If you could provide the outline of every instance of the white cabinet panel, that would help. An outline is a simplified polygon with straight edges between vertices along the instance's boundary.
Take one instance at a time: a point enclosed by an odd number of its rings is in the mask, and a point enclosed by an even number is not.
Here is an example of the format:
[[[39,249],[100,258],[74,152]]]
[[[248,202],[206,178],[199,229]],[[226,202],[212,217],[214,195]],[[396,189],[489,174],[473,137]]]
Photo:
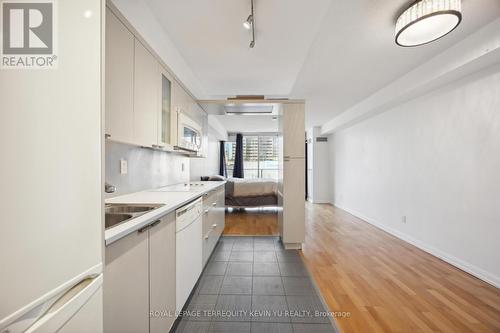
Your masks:
[[[112,12],[107,7],[106,12],[106,40],[105,69],[106,73],[105,80],[105,133],[113,140],[129,143],[134,143],[133,132],[133,118],[134,76],[134,37],[130,31],[124,26]]]
[[[278,225],[282,239],[286,246],[298,248],[305,239],[305,161],[304,157],[305,149],[305,131],[304,104],[285,104],[280,111],[279,126],[280,135],[279,139],[280,145],[280,155],[278,189]]]
[[[100,287],[95,293],[79,311],[57,332],[60,333],[79,333],[98,332],[102,332],[103,328],[102,314],[103,312],[103,300],[102,287]]]
[[[157,120],[160,107],[159,102],[159,81],[158,79],[159,65],[155,57],[136,39],[135,44],[134,71],[134,142],[139,145],[147,147],[157,146],[158,141],[157,129]]]
[[[305,239],[305,172],[304,159],[284,160],[284,174],[283,197],[283,218],[284,224],[282,238],[288,243],[303,243]]]
[[[203,204],[204,208],[203,215],[203,265],[205,265],[212,253],[224,229],[225,219],[224,186],[208,193],[203,199]]]
[[[154,315],[150,317],[150,333],[168,332],[175,320],[174,314],[176,309],[175,296],[176,298],[175,281],[175,214],[172,213],[161,219],[159,223],[149,229],[150,253],[150,312],[155,313],[162,313],[165,315]]]
[[[105,265],[103,290],[104,294],[104,332],[109,333],[126,333],[149,332],[149,265],[148,258],[149,254],[148,231],[141,232],[137,231],[106,247],[105,252]]]
[[[283,152],[284,158],[290,157],[291,158],[305,158],[305,119],[304,104],[285,104],[283,107]]]
[[[160,71],[158,76],[160,80],[159,85],[160,90],[159,92],[160,100],[160,104],[158,116],[158,146],[161,148],[172,149],[172,140],[171,136],[173,116],[173,105],[172,101],[173,85],[174,81],[168,71],[160,65],[159,67]]]

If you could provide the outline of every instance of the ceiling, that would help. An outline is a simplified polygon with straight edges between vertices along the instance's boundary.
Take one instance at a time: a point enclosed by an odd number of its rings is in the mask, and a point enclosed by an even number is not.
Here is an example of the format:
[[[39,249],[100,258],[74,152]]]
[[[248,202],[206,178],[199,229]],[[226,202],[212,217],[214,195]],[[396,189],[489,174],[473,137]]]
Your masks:
[[[254,49],[248,48],[251,34],[241,26],[250,11],[250,0],[141,0],[148,5],[210,98],[217,98],[241,94],[258,94],[306,99],[306,117],[308,127],[321,125],[420,64],[444,50],[487,23],[500,16],[500,0],[463,0],[463,22],[454,32],[436,42],[416,48],[400,48],[394,42],[394,25],[397,15],[414,0],[307,0],[255,0],[256,36],[256,45]]]
[[[331,0],[312,0],[302,1],[280,0],[255,0],[256,47],[252,50],[248,47],[251,37],[249,31],[244,29],[242,25],[250,13],[250,0],[142,0],[147,2],[194,73],[209,96],[213,97],[242,94],[249,94],[281,96],[289,94]]]

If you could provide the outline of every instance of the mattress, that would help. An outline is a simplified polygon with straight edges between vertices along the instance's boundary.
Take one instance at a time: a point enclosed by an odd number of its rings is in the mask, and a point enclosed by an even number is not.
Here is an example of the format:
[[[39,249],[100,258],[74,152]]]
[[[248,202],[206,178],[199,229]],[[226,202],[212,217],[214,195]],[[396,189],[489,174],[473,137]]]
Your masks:
[[[270,206],[277,206],[277,195],[252,196],[242,197],[236,197],[229,195],[225,195],[225,205],[235,207],[247,207]]]

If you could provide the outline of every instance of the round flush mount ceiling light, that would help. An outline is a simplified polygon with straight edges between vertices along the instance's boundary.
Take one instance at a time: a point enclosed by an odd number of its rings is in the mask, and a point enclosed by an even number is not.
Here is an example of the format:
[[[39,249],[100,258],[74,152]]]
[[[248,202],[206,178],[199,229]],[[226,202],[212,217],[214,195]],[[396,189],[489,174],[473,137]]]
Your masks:
[[[417,46],[429,43],[438,39],[446,35],[456,28],[460,23],[462,19],[461,8],[461,0],[418,0],[402,13],[397,20],[395,34],[395,42],[399,45],[405,47]]]

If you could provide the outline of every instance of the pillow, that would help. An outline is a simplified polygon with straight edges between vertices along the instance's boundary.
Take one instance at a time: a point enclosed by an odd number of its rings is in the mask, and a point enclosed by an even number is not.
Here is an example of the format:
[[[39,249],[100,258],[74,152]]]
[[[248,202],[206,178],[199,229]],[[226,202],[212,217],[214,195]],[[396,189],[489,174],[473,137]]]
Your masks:
[[[225,179],[225,177],[218,175],[213,175],[215,176],[210,176],[209,181],[224,181]]]

